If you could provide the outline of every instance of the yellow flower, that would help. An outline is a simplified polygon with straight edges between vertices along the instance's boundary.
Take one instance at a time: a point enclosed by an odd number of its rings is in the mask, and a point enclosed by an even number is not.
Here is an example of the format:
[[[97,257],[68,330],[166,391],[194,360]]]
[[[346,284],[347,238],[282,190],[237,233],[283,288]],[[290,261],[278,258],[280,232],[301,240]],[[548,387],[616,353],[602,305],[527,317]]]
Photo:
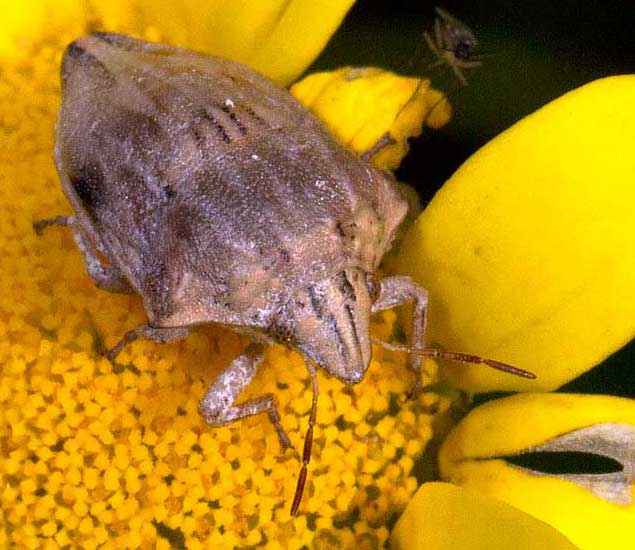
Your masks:
[[[442,446],[439,459],[442,478],[487,496],[498,498],[557,528],[580,548],[598,550],[605,548],[629,550],[635,534],[635,401],[611,396],[529,393],[492,401],[475,409],[452,431]],[[554,452],[560,459],[559,468],[554,472],[548,461]],[[572,461],[577,457],[580,465]]]
[[[583,373],[633,338],[635,331],[635,219],[632,215],[635,130],[635,76],[622,76],[595,81],[556,100],[507,130],[470,158],[445,185],[407,234],[395,263],[401,273],[407,272],[431,291],[430,339],[435,343],[507,361],[535,372],[538,378],[530,381],[506,377],[484,369],[448,365],[447,376],[458,385],[472,391],[554,389]],[[607,396],[525,394],[492,401],[475,409],[448,435],[438,456],[441,478],[485,495],[497,498],[556,528],[581,549],[632,548],[635,520],[635,467],[635,401]],[[425,528],[426,521],[435,521],[438,530],[451,529],[472,518],[471,532],[477,532],[487,521],[508,523],[513,511],[487,501],[475,502],[423,485],[395,529],[393,540],[399,548],[441,547],[448,542]],[[573,468],[561,455],[558,472],[532,462],[551,453],[577,453],[585,467]],[[491,547],[509,548],[511,538],[496,525],[489,534]],[[569,544],[554,540],[549,547],[566,548]],[[551,537],[538,523],[530,529]],[[472,544],[458,543],[460,547],[480,548],[478,540]],[[523,535],[514,546],[528,542]],[[518,528],[527,521],[518,515]],[[431,493],[433,502],[422,502]]]
[[[467,491],[447,483],[432,482],[424,484],[411,501],[396,526],[391,539],[392,550],[451,550],[458,549],[481,550],[508,550],[513,547],[518,550],[544,548],[551,550],[573,550],[577,548],[555,529],[544,523],[498,500]]]
[[[298,469],[298,453],[279,454],[277,436],[269,424],[257,417],[213,431],[200,419],[196,407],[207,386],[245,346],[247,341],[219,327],[203,327],[182,343],[161,345],[141,340],[125,349],[115,367],[95,352],[101,337],[111,344],[146,317],[139,299],[96,290],[67,231],[51,230],[41,239],[33,236],[31,221],[69,210],[52,165],[53,127],[59,100],[58,67],[64,45],[90,30],[116,31],[229,56],[256,67],[280,83],[289,84],[307,67],[351,5],[352,0],[251,2],[223,0],[204,2],[65,0],[57,3],[32,1],[3,3],[0,39],[0,131],[0,199],[5,215],[0,219],[2,302],[0,306],[0,453],[1,547],[162,548],[259,547],[276,548],[383,548],[393,521],[403,510],[418,486],[412,470],[438,425],[447,422],[450,397],[429,392],[413,403],[401,404],[412,383],[403,373],[405,357],[376,348],[366,380],[352,388],[323,377],[312,466],[301,516],[289,518],[289,506]],[[407,138],[418,133],[423,122],[432,127],[442,126],[450,116],[449,106],[425,79],[404,78],[378,69],[346,69],[309,76],[292,89],[343,143],[360,153],[385,136],[390,144],[372,158],[380,168],[395,169],[407,150]],[[457,326],[471,339],[470,322],[446,323],[440,312],[465,308],[465,293],[457,292],[443,272],[421,262],[423,253],[435,259],[447,251],[443,238],[428,249],[429,237],[443,235],[456,206],[492,204],[474,181],[494,181],[506,148],[494,144],[483,153],[488,161],[475,160],[456,175],[413,229],[397,262],[432,290],[431,340],[465,351],[476,351],[535,370],[548,387],[555,387],[619,345],[631,329],[628,313],[588,345],[575,367],[548,370],[506,354],[506,347],[479,347],[489,337],[486,330],[473,348],[454,339]],[[497,518],[509,531],[522,530],[556,547],[569,548],[567,541],[554,530],[505,505],[461,494],[452,488],[424,485],[396,529],[393,541],[406,549],[412,530],[446,544],[478,547],[488,540],[480,529],[489,518]],[[273,347],[244,398],[271,391],[278,397],[284,425],[297,449],[301,447],[311,395],[301,357],[283,348]],[[455,539],[447,523],[467,517],[432,514],[457,507],[475,518],[469,510],[482,510],[466,537]],[[456,383],[467,388],[504,388],[508,378],[486,383],[487,375],[455,376]],[[387,312],[373,326],[373,336],[388,341],[395,330],[395,313]],[[490,244],[502,234],[477,226],[483,252],[509,254]],[[609,286],[629,274],[619,262],[606,268],[601,283]],[[623,184],[627,155],[618,155],[614,176]],[[421,530],[417,516],[423,509],[437,528]],[[550,332],[555,337],[577,316],[560,318]],[[526,188],[528,170],[515,163],[512,172]],[[529,124],[517,144],[543,135]],[[460,212],[446,238],[460,240]],[[508,280],[502,277],[493,303],[499,307],[508,296],[499,293]],[[488,317],[473,309],[464,315],[480,318],[477,327],[488,327]],[[628,129],[603,110],[600,122],[615,121],[615,131]],[[498,192],[492,206],[503,208],[509,195]],[[435,364],[430,364],[423,384],[436,381]],[[626,87],[610,85],[608,91],[628,98]],[[460,267],[472,270],[480,266],[459,256]],[[541,185],[553,182],[553,173],[541,172]],[[607,318],[619,310],[617,299],[604,313]],[[451,436],[445,448],[452,450],[460,436]],[[612,212],[616,204],[607,200],[602,212]],[[595,252],[603,239],[616,233],[599,233]],[[631,298],[622,284],[617,298]],[[563,294],[564,283],[547,297]],[[552,137],[562,140],[564,124]],[[462,222],[481,221],[474,213]],[[452,466],[443,473],[452,479]]]

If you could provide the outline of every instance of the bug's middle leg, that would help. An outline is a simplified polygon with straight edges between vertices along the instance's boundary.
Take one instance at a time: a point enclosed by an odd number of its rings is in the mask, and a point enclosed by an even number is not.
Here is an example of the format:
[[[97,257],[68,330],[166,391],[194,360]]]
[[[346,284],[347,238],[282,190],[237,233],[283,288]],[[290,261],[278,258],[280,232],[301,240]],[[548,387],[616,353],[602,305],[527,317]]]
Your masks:
[[[262,412],[266,412],[275,428],[283,451],[292,445],[280,421],[280,417],[273,394],[269,393],[238,404],[234,402],[253,379],[263,358],[264,345],[254,343],[249,346],[243,354],[234,359],[230,365],[219,375],[209,388],[199,404],[199,412],[208,424],[215,427],[225,425]]]

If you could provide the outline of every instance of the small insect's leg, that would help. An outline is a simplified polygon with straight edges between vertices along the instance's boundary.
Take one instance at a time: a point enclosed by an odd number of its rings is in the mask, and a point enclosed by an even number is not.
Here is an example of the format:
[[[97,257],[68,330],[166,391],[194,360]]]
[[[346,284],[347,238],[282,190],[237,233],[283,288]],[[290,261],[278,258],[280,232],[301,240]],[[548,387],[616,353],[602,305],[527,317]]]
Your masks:
[[[426,290],[412,281],[411,277],[399,276],[384,278],[381,283],[379,296],[372,306],[373,313],[383,310],[390,309],[406,303],[413,303],[414,308],[413,312],[411,346],[420,349],[424,349],[424,345],[427,319],[428,294]],[[422,357],[414,355],[410,355],[408,363],[409,367],[417,374],[417,380],[414,392],[418,392],[421,388],[421,377]]]
[[[215,427],[225,425],[262,412],[266,412],[275,428],[283,451],[292,445],[280,421],[280,417],[273,394],[269,393],[246,401],[239,404],[234,404],[237,398],[253,379],[263,358],[264,346],[254,343],[249,346],[244,353],[236,358],[216,379],[209,388],[199,404],[199,411],[201,415],[208,424]]]
[[[462,71],[460,70],[459,65],[456,59],[452,54],[447,54],[451,56],[448,63],[448,64],[454,73],[458,80],[462,86],[467,86],[468,82]],[[465,65],[460,65],[463,66]]]
[[[458,59],[454,62],[458,67],[465,68],[476,68],[482,66],[482,62],[480,61],[466,61]]]
[[[186,338],[190,334],[190,329],[186,327],[176,328],[160,328],[154,327],[144,324],[132,330],[128,331],[114,347],[104,353],[105,356],[112,362],[113,362],[125,346],[139,338],[142,337],[161,343],[176,341]]]
[[[439,58],[438,62],[428,67],[431,68],[439,64],[443,63],[443,59],[440,51],[429,32],[425,31],[423,33],[423,37],[428,47],[432,52],[435,56]]]
[[[445,62],[443,59],[439,59],[433,63],[429,64],[427,67],[428,70],[434,69],[441,66],[445,64]]]
[[[438,16],[434,21],[434,25],[435,43],[438,50],[442,50],[446,49],[450,46],[445,39],[441,27],[441,20]]]
[[[449,64],[459,81],[463,86],[467,86],[468,82],[462,70],[460,69],[468,69],[480,67],[483,63],[480,61],[466,61],[458,59],[453,56],[452,60]]]
[[[93,279],[97,287],[111,292],[124,293],[130,293],[132,289],[123,275],[114,265],[104,263],[95,252],[94,247],[78,227],[75,216],[59,216],[55,218],[39,220],[33,223],[34,230],[40,236],[44,228],[55,225],[65,226],[70,228],[77,246],[81,253],[89,276]],[[98,244],[97,249],[101,248]]]

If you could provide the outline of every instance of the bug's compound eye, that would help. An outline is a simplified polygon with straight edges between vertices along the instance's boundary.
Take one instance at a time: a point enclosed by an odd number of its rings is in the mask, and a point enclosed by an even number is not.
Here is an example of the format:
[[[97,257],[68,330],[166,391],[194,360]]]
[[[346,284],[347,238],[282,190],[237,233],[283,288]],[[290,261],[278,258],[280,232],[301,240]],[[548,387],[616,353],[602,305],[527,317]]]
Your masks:
[[[291,323],[285,322],[285,318],[275,318],[270,324],[268,328],[268,333],[279,343],[286,345],[293,345],[295,338],[295,330]]]
[[[373,303],[378,299],[380,292],[380,284],[377,280],[373,274],[367,273],[366,276],[366,282],[370,298]]]

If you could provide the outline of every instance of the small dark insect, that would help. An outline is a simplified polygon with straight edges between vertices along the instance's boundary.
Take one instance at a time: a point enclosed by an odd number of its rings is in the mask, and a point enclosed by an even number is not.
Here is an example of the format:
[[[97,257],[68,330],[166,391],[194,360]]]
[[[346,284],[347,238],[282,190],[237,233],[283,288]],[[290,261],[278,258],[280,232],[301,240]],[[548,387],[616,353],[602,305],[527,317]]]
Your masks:
[[[374,274],[408,208],[392,179],[336,143],[324,128],[293,96],[256,72],[233,61],[114,34],[97,33],[79,39],[68,45],[62,61],[62,103],[56,130],[55,162],[63,188],[76,214],[35,222],[36,232],[51,224],[70,227],[89,273],[100,288],[116,292],[135,292],[142,297],[149,322],[128,332],[107,355],[113,361],[125,345],[142,336],[162,343],[182,339],[198,324],[217,323],[249,336],[253,343],[218,376],[200,402],[199,412],[210,426],[222,426],[252,415],[267,412],[284,450],[291,445],[271,393],[236,404],[237,399],[256,374],[266,347],[278,341],[302,353],[313,383],[313,399],[299,479],[291,513],[297,514],[307,473],[317,409],[318,386],[314,364],[348,385],[361,382],[371,358],[370,318],[373,313],[408,302],[414,303],[410,368],[419,374],[422,354],[481,363],[483,359],[424,348],[427,292],[407,277],[389,277],[377,282]],[[532,378],[532,374],[501,363],[484,361],[491,367]]]
[[[479,60],[470,60],[478,42],[474,34],[467,26],[440,7],[434,7],[438,16],[434,22],[434,38],[427,30],[422,34],[428,46],[438,59],[430,68],[444,64],[448,65],[453,71],[461,85],[467,85],[467,80],[461,69],[475,68],[482,64]]]

